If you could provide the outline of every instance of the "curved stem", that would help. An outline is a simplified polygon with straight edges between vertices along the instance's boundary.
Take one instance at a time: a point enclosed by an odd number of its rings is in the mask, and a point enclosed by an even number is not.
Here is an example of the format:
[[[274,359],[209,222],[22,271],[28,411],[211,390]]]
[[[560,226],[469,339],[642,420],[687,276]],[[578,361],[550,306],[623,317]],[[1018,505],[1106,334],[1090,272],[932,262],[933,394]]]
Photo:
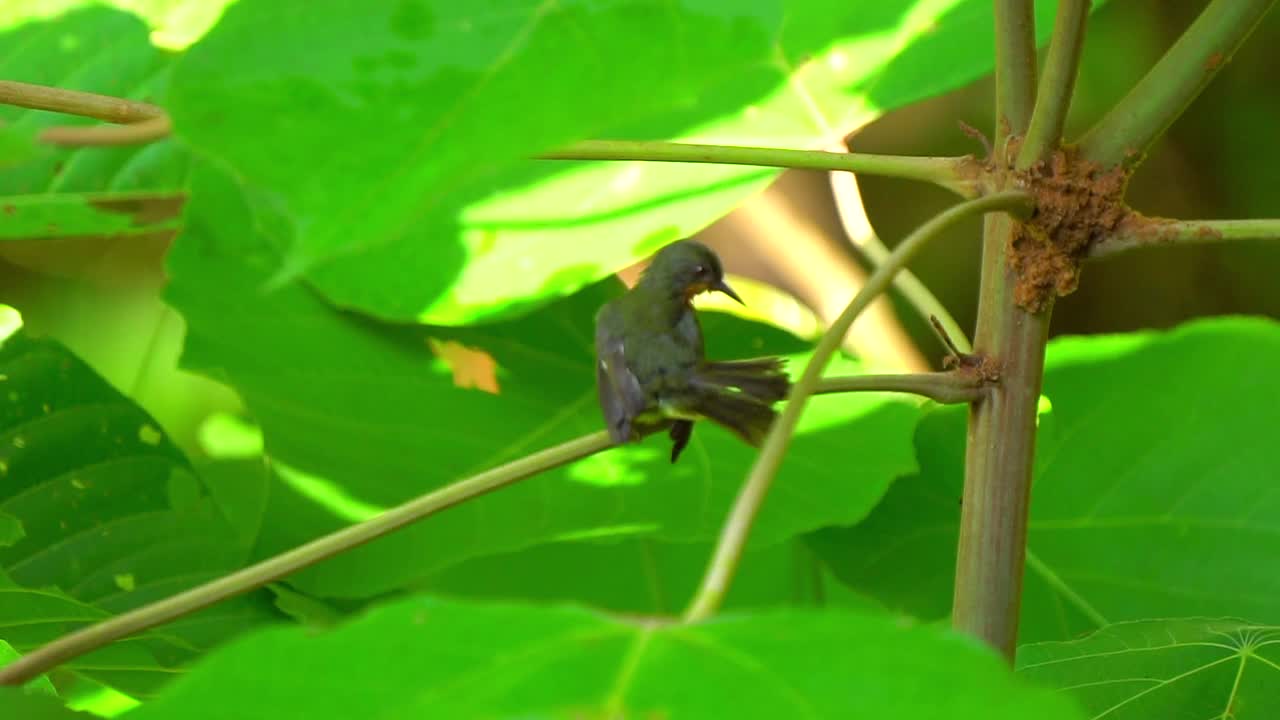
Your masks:
[[[785,408],[773,425],[728,517],[701,584],[684,616],[685,621],[692,622],[704,619],[714,613],[724,599],[741,558],[752,525],[775,475],[808,398],[818,386],[821,373],[852,323],[871,301],[889,287],[894,276],[928,243],[957,222],[973,215],[998,211],[1030,211],[1034,202],[1029,194],[1021,191],[1006,191],[958,204],[929,220],[908,236],[870,276],[862,289],[822,336],[800,379],[792,388]]]
[[[974,197],[978,191],[974,161],[968,157],[919,157],[769,148],[680,143],[660,141],[587,140],[556,151],[539,155],[539,159],[578,160],[601,160],[704,163],[856,172],[930,182],[951,190],[964,197]]]
[[[1226,63],[1277,0],[1212,0],[1196,20],[1134,88],[1086,133],[1079,144],[1085,157],[1108,166],[1121,164],[1136,165],[1156,139],[1167,129]]]
[[[815,395],[850,392],[897,392],[918,395],[945,404],[969,403],[980,399],[986,395],[986,382],[979,374],[951,371],[922,373],[828,377],[820,379],[811,394]]]
[[[1017,166],[1024,169],[1044,157],[1061,144],[1064,125],[1074,88],[1084,36],[1084,29],[1090,6],[1090,0],[1060,0],[1053,35],[1040,81],[1035,106],[1026,135],[1020,147]]]
[[[92,126],[63,126],[47,128],[39,133],[38,138],[42,143],[69,147],[86,147],[119,146],[143,144],[168,137],[173,129],[169,116],[161,116],[122,125]]]
[[[861,251],[872,265],[879,266],[887,260],[890,252],[883,242],[871,229],[866,219],[856,178],[852,173],[829,173],[830,181],[840,222],[850,242]],[[972,351],[967,334],[943,304],[916,275],[905,269],[894,278],[893,285],[923,319],[935,317],[955,343],[959,350],[966,353]]]
[[[1280,240],[1280,219],[1210,220],[1174,220],[1154,218],[1137,218],[1124,223],[1118,232],[1106,238],[1091,248],[1089,255],[1090,259],[1102,258],[1140,248],[1176,244],[1194,244],[1216,242],[1255,240]]]
[[[93,118],[113,123],[134,123],[165,116],[164,110],[152,104],[92,93],[12,81],[0,81],[0,103],[35,109]]]
[[[601,431],[574,439],[444,487],[391,509],[367,521],[350,526],[205,584],[81,629],[59,638],[0,668],[0,685],[19,685],[67,661],[120,639],[155,627],[257,588],[340,553],[383,536],[440,511],[550,469],[607,449],[612,445],[607,432]]]

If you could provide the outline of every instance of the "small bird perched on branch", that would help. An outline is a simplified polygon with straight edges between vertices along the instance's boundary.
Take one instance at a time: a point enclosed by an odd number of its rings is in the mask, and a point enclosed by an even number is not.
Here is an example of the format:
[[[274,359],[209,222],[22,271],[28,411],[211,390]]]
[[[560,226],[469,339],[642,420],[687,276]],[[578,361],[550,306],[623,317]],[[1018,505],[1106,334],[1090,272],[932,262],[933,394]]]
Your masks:
[[[596,317],[597,383],[599,398],[609,433],[615,443],[633,441],[650,432],[669,426],[673,464],[689,441],[695,419],[709,419],[725,427],[753,446],[759,446],[776,415],[771,405],[786,396],[790,386],[781,358],[772,357],[735,361],[706,361],[701,327],[690,301],[700,292],[717,291],[743,302],[724,280],[721,263],[713,251],[700,243],[687,240],[670,244],[656,254],[638,282],[631,290],[601,307]]]

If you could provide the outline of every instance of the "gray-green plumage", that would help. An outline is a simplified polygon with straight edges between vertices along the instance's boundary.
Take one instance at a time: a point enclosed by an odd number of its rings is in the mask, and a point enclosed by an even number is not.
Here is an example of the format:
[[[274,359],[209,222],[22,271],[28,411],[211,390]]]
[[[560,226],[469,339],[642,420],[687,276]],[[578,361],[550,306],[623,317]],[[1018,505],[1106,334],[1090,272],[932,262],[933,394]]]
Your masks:
[[[597,382],[601,408],[614,442],[628,442],[656,429],[670,427],[673,463],[689,439],[693,421],[706,418],[724,426],[752,445],[759,445],[776,415],[771,405],[785,396],[790,386],[779,358],[768,358],[723,362],[706,361],[701,327],[690,301],[699,292],[718,290],[742,302],[724,281],[720,260],[708,247],[692,241],[680,241],[661,249],[634,288],[602,306],[596,317]]]

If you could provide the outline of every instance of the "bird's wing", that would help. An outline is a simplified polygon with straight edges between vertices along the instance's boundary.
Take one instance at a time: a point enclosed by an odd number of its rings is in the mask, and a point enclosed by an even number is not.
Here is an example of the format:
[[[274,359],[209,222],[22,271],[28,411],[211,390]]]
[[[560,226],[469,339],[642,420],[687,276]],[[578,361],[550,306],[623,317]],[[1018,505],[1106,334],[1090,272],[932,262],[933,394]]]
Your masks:
[[[608,430],[615,444],[631,440],[633,420],[644,410],[645,400],[643,391],[638,380],[627,365],[623,338],[605,328],[615,326],[607,320],[614,311],[612,305],[605,305],[598,316],[595,340],[597,360],[596,376],[599,399]]]

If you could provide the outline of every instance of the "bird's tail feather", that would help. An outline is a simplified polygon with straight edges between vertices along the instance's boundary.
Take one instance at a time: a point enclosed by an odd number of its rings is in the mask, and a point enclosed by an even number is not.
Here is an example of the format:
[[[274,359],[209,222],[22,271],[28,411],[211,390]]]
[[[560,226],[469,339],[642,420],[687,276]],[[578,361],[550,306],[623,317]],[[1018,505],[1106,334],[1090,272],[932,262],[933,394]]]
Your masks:
[[[720,388],[732,388],[738,390],[767,405],[785,398],[789,391],[791,383],[784,369],[785,360],[777,357],[767,357],[754,359],[731,361],[706,361],[696,370],[694,379],[698,384]]]
[[[776,416],[776,412],[767,404],[746,393],[722,390],[700,393],[695,402],[695,409],[701,415],[733,432],[750,445],[759,447]]]

